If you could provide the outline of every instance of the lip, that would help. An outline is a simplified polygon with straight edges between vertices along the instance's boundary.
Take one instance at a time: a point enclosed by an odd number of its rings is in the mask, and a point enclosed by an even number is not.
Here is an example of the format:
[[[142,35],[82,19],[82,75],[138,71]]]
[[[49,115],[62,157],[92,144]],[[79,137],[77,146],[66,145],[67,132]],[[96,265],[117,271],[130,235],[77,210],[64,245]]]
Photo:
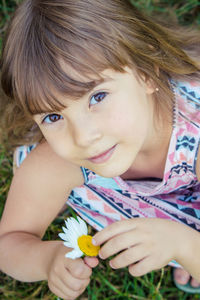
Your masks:
[[[115,145],[106,151],[96,156],[94,156],[88,159],[90,161],[93,163],[102,163],[107,161],[112,155],[116,147],[116,145]]]

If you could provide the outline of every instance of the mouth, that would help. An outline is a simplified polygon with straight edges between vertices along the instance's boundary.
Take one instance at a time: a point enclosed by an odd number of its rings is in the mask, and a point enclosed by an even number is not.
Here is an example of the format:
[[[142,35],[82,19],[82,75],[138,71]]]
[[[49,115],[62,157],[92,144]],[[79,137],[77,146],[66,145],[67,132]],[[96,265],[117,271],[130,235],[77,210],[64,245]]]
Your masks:
[[[88,159],[90,162],[95,163],[103,163],[107,161],[112,155],[116,147],[116,145],[114,145],[114,146],[110,148],[104,152],[96,156],[94,156]]]

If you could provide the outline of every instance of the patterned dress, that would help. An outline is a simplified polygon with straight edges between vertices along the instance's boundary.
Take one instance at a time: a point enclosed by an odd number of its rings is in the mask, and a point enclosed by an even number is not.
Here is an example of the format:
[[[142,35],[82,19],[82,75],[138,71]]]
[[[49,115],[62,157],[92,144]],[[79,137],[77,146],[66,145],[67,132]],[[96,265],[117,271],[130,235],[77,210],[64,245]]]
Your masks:
[[[171,80],[171,87],[174,93],[174,120],[172,133],[166,161],[163,180],[161,181],[155,179],[147,180],[124,180],[119,177],[109,178],[104,178],[85,168],[81,168],[85,179],[83,185],[73,189],[68,199],[67,203],[84,219],[97,230],[101,230],[108,225],[118,220],[138,217],[149,218],[161,218],[174,220],[185,224],[200,232],[200,183],[197,178],[196,173],[196,162],[200,139],[200,82],[183,82]],[[23,146],[18,148],[18,160],[17,164],[19,165],[33,146]]]

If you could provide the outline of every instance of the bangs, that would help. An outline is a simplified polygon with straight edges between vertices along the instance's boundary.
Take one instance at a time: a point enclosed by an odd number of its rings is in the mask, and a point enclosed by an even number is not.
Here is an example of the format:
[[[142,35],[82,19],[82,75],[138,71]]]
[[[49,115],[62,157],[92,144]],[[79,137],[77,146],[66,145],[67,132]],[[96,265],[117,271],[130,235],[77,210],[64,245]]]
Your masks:
[[[103,81],[103,79],[86,81],[81,81],[75,80],[70,77],[65,73],[62,74],[64,78],[62,82],[58,80],[58,78],[55,73],[55,77],[51,81],[47,79],[47,74],[45,74],[45,78],[42,77],[40,72],[40,76],[34,78],[31,86],[25,85],[22,91],[23,93],[25,90],[25,94],[18,98],[23,108],[27,113],[32,115],[49,112],[56,112],[63,110],[66,106],[65,99],[76,100],[83,96],[90,91],[97,85]],[[17,93],[20,94],[21,90]]]
[[[26,66],[24,65],[20,68],[19,81],[15,80],[16,92],[14,96],[20,103],[25,111],[32,115],[45,112],[55,111],[59,111],[65,108],[65,103],[62,98],[67,98],[76,100],[92,90],[97,85],[104,81],[104,79],[101,75],[101,72],[106,69],[111,67],[109,63],[101,58],[100,52],[90,50],[87,52],[85,48],[83,49],[79,48],[79,54],[75,49],[76,58],[72,56],[69,51],[66,51],[63,56],[54,56],[50,53],[38,56],[34,64],[29,60]],[[26,74],[21,73],[26,70]],[[94,57],[93,52],[97,55]],[[73,50],[71,46],[69,50]],[[23,77],[26,80],[22,80]]]
[[[64,102],[59,99],[61,96],[77,99],[87,93],[104,80],[101,76],[102,71],[109,68],[122,72],[124,67],[127,63],[125,60],[125,53],[119,54],[117,50],[116,42],[108,28],[106,28],[100,33],[99,29],[92,25],[90,21],[83,18],[81,20],[76,15],[74,19],[70,14],[76,14],[76,11],[72,13],[65,8],[53,5],[48,11],[44,6],[32,8],[32,13],[31,18],[27,14],[26,27],[20,24],[22,32],[21,37],[17,44],[22,46],[16,49],[14,65],[18,67],[12,69],[11,84],[14,98],[18,101],[23,110],[32,115],[49,111],[61,111],[65,106]]]

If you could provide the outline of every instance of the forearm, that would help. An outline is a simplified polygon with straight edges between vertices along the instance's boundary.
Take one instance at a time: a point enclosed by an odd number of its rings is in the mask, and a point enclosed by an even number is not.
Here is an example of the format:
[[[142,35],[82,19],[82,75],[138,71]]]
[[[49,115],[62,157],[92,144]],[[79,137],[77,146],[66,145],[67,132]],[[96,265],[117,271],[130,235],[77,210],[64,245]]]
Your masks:
[[[37,237],[33,235],[26,233],[19,232],[15,232],[4,235],[0,239],[0,269],[7,274],[16,279],[22,281],[29,281],[27,282],[35,281],[46,280],[50,263],[55,253],[57,248],[63,243],[59,241],[42,241]]]
[[[200,234],[198,231],[194,230],[187,226],[183,225],[182,228],[182,233],[180,230],[181,242],[179,245],[179,251],[176,258],[175,258],[177,262],[181,264],[184,269],[188,271],[191,275],[193,277],[198,281],[200,282]]]

